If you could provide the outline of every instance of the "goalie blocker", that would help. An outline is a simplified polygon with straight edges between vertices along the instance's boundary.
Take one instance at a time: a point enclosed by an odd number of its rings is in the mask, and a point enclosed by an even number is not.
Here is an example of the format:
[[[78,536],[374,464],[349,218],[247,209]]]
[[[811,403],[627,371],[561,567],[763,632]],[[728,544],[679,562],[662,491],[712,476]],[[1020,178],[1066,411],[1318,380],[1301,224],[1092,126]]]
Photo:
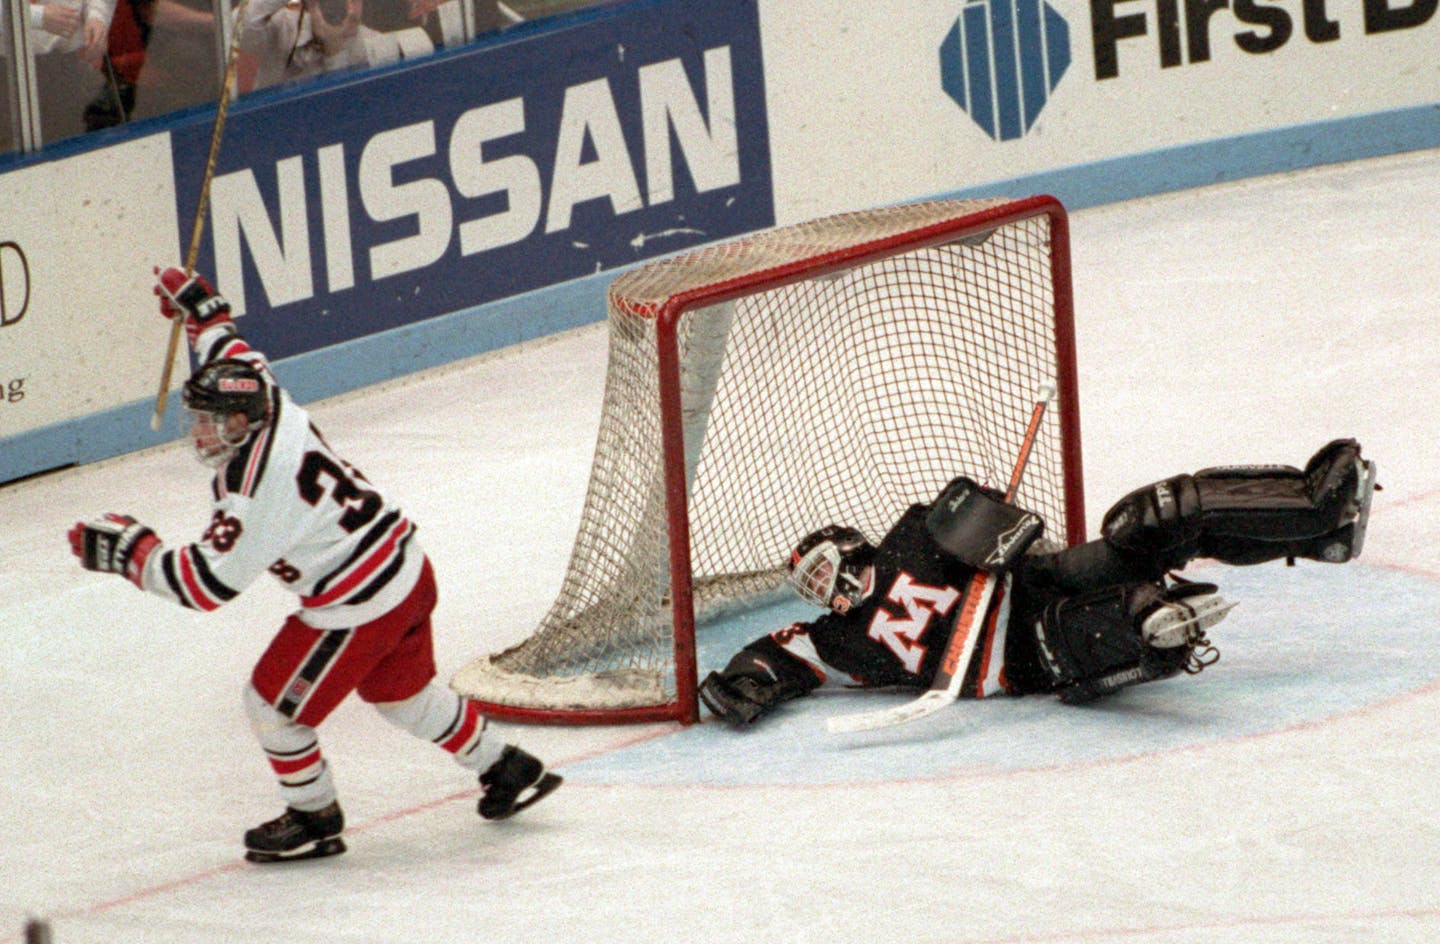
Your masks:
[[[997,568],[1011,568],[1008,634],[1000,622],[997,657],[1004,657],[1004,690],[1011,694],[1055,694],[1068,703],[1083,703],[1136,684],[1199,672],[1219,658],[1206,633],[1232,608],[1213,584],[1188,582],[1168,573],[1201,556],[1238,566],[1299,557],[1336,564],[1360,554],[1375,480],[1375,465],[1362,459],[1358,442],[1344,438],[1327,444],[1301,469],[1283,465],[1213,468],[1167,479],[1125,495],[1105,516],[1101,539],[1058,551],[1015,556],[997,551],[1028,545],[1039,533],[1024,510],[1004,505],[967,478],[954,479],[930,506],[913,506],[877,547],[849,542],[831,552],[836,576],[847,572],[865,588],[815,621],[796,624],[750,643],[701,685],[701,698],[714,715],[739,727],[754,722],[787,701],[809,693],[836,671],[863,685],[926,687],[936,666],[915,654],[943,648],[952,624],[954,602],[977,562],[995,557]],[[908,609],[916,585],[925,585],[928,611]],[[832,526],[802,540],[812,558],[816,536],[847,533]],[[895,645],[894,626],[912,620],[904,645]],[[816,573],[806,572],[808,594],[815,599]],[[916,631],[916,612],[929,621]]]

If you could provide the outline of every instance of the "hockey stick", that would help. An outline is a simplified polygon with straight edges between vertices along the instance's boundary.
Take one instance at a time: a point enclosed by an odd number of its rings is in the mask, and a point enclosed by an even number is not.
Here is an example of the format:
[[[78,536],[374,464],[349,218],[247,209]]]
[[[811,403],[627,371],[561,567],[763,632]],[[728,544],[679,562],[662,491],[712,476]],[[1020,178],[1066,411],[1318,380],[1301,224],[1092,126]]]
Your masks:
[[[940,710],[958,699],[965,675],[979,639],[997,585],[1003,577],[986,570],[977,568],[962,597],[961,610],[941,658],[940,665],[927,691],[908,703],[879,710],[834,717],[827,720],[827,729],[832,733],[849,733],[873,730],[918,720]],[[1036,400],[1005,495],[1005,502],[1012,502],[1018,490],[1046,409],[1056,393],[1054,384],[1045,384],[1037,391]]]
[[[235,10],[232,35],[222,85],[217,103],[217,111],[211,134],[209,149],[194,217],[190,241],[185,259],[184,268],[187,275],[193,275],[203,231],[211,184],[217,161],[232,89],[235,81],[243,19],[249,0],[240,0]],[[153,431],[161,431],[167,398],[184,319],[173,318],[150,426]]]

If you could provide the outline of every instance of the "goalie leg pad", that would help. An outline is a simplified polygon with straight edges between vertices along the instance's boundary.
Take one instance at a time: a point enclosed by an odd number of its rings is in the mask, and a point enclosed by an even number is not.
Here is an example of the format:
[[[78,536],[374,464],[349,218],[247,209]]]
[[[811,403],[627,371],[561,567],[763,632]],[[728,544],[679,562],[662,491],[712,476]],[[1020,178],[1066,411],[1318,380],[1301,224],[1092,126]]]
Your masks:
[[[1133,491],[1115,503],[1103,518],[1101,530],[1103,539],[1118,550],[1155,561],[1160,570],[1176,569],[1192,559],[1199,549],[1201,507],[1199,491],[1194,476],[1180,475]]]
[[[782,703],[809,693],[821,683],[814,672],[799,659],[789,654],[768,636],[748,645],[733,657],[722,672],[711,672],[699,686],[698,695],[708,709],[721,720],[738,727],[743,727],[770,713]]]
[[[1373,465],[1361,459],[1359,443],[1344,438],[1329,443],[1315,454],[1303,470],[1288,466],[1219,467],[1171,478],[1128,494],[1108,511],[1101,527],[1104,539],[1119,550],[1148,557],[1165,569],[1179,569],[1195,557],[1209,557],[1229,564],[1244,565],[1297,557],[1343,563],[1357,555],[1363,534],[1374,477]]]
[[[1077,593],[1097,587],[1129,582],[1157,581],[1164,577],[1167,569],[1146,556],[1124,552],[1103,539],[1097,539],[1051,552],[1027,555],[1019,564],[1018,579],[1024,587],[1052,592]]]

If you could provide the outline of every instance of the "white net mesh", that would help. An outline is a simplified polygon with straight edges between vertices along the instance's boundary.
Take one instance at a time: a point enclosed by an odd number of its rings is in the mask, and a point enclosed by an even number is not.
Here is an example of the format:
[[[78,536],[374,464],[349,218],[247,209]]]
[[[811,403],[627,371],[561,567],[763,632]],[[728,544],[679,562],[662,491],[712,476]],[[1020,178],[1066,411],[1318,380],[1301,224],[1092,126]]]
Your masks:
[[[1007,201],[940,201],[845,215],[781,229],[640,267],[611,285],[609,369],[595,460],[580,528],[560,595],[532,637],[506,652],[480,659],[455,677],[455,688],[491,704],[561,710],[639,707],[675,698],[656,314],[675,295],[760,282],[733,302],[686,312],[678,327],[689,474],[692,585],[698,611],[762,595],[782,584],[788,550],[805,534],[828,523],[850,524],[876,542],[910,503],[929,500],[955,475],[965,473],[1003,489],[1039,386],[1055,379],[1058,362],[1048,216],[1032,216],[973,236],[818,275],[842,253],[1002,205]],[[1051,421],[1041,432],[1018,501],[1063,530],[1066,503],[1059,424]]]

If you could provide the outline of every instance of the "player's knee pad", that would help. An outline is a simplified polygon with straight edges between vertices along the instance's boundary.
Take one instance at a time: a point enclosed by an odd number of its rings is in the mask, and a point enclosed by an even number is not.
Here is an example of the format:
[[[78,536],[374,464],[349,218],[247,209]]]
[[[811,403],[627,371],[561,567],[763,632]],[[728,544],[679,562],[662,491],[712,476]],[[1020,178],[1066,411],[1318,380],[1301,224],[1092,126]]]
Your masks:
[[[699,696],[709,710],[723,721],[739,726],[752,723],[775,709],[779,704],[806,694],[821,684],[811,669],[772,640],[767,637],[748,645],[733,657],[723,671],[710,673],[700,685]]]
[[[1158,649],[1144,644],[1139,628],[1144,618],[1166,602],[1166,591],[1159,583],[1142,582],[1123,584],[1079,595],[1057,598],[1046,605],[1033,624],[1041,665],[1049,677],[1053,690],[1068,702],[1082,702],[1133,685],[1171,676],[1185,669],[1189,656],[1189,647]]]
[[[1100,532],[1107,543],[1120,550],[1156,561],[1158,566],[1165,569],[1178,567],[1194,557],[1199,548],[1201,503],[1195,477],[1187,474],[1163,480],[1133,491],[1114,504],[1104,516]]]
[[[1352,535],[1365,493],[1367,470],[1355,440],[1335,440],[1316,453],[1303,470],[1288,466],[1217,467],[1168,479],[1134,491],[1112,506],[1101,525],[1104,540],[1123,551],[1150,557],[1167,569],[1179,568],[1195,557],[1208,557],[1232,564],[1250,564],[1283,558],[1303,557],[1333,561],[1348,560],[1355,552]]]
[[[258,740],[266,751],[280,754],[301,750],[315,742],[316,736],[313,728],[298,724],[280,712],[265,699],[252,684],[247,683],[242,694],[245,713]]]

